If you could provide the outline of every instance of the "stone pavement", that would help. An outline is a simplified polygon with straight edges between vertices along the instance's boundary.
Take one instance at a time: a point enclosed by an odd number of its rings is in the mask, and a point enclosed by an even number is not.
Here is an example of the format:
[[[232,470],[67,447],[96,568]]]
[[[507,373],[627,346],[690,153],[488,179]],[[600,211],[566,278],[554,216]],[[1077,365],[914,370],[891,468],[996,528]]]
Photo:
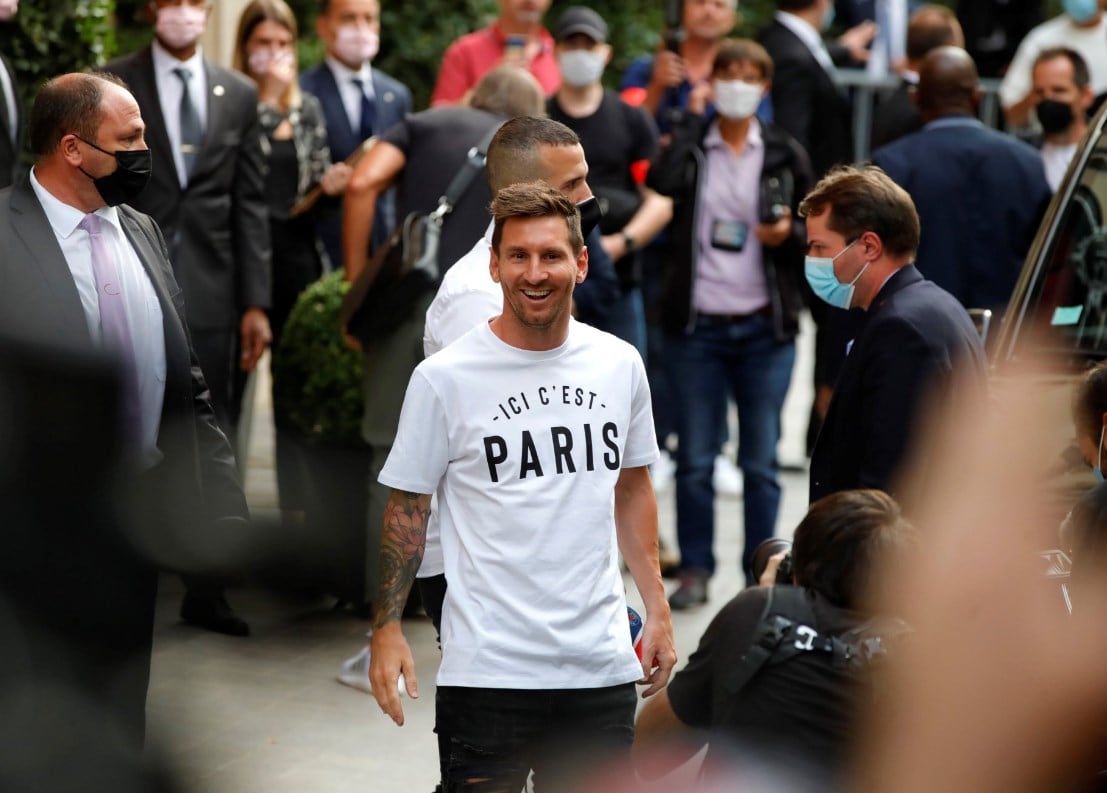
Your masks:
[[[334,598],[281,594],[250,586],[230,591],[229,597],[238,612],[250,622],[254,635],[244,640],[199,631],[178,622],[176,614],[182,591],[178,578],[165,576],[159,597],[148,708],[150,744],[175,771],[184,793],[371,793],[391,791],[430,793],[437,780],[436,742],[432,732],[435,670],[439,659],[433,628],[428,619],[406,620],[404,629],[414,653],[421,694],[419,700],[404,699],[407,723],[399,729],[379,711],[371,696],[335,682],[340,662],[363,647],[368,621],[333,609]],[[782,465],[801,468],[782,474],[784,494],[778,532],[787,537],[806,510],[807,475],[803,460],[803,436],[811,393],[810,379],[813,332],[805,325],[784,419],[786,433],[780,449]],[[721,567],[711,583],[711,601],[701,609],[673,614],[680,664],[686,660],[715,611],[743,585],[737,564],[741,539],[740,498],[718,498],[716,551]],[[256,391],[256,413],[249,442],[247,492],[254,511],[271,513],[275,505],[268,384],[263,376]],[[662,536],[675,546],[672,485],[658,493]],[[636,591],[626,576],[633,606]]]

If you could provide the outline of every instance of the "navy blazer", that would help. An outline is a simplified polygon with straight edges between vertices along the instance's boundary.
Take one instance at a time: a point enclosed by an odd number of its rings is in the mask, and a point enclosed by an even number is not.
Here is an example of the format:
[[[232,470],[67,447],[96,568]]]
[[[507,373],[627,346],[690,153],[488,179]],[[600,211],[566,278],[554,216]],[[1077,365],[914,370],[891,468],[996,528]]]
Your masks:
[[[324,62],[305,71],[299,79],[301,89],[315,96],[321,104],[327,129],[327,140],[333,162],[341,162],[351,155],[363,142],[358,131],[352,128],[340,95],[333,70]],[[379,137],[412,111],[412,98],[409,89],[402,83],[378,69],[372,69],[371,74],[375,100],[376,117],[375,134]],[[341,238],[341,199],[322,199],[316,206],[317,229],[333,268],[340,268],[343,262]],[[396,224],[394,190],[387,190],[378,200],[370,249],[374,249],[386,240]]]
[[[152,153],[153,169],[149,186],[129,204],[154,218],[168,240],[174,272],[187,297],[188,319],[193,330],[237,330],[241,313],[248,307],[269,308],[271,300],[271,253],[268,212],[265,197],[265,167],[257,109],[257,93],[253,82],[204,58],[207,86],[207,120],[203,142],[187,186],[181,189],[157,90],[150,46],[106,64],[102,69],[125,80],[138,104],[146,127],[146,141]]]
[[[1011,295],[1026,256],[1051,197],[1039,151],[1027,144],[990,128],[969,116],[954,116],[930,122],[922,130],[892,142],[874,153],[872,160],[911,195],[921,221],[921,238],[916,260],[919,270],[969,308],[987,308],[1002,311]]]
[[[925,279],[913,265],[905,265],[886,282],[867,311],[863,327],[851,343],[810,461],[810,498],[812,502],[831,493],[852,488],[876,488],[891,492],[913,446],[920,416],[933,399],[962,395],[987,388],[986,362],[981,340],[966,310],[949,293]]]

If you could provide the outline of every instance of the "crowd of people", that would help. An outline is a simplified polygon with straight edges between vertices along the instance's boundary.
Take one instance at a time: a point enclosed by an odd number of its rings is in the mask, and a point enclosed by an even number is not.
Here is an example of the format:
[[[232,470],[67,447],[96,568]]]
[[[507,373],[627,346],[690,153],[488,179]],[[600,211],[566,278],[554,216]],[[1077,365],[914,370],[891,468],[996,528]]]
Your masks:
[[[884,580],[916,557],[941,570],[926,532],[936,520],[917,498],[947,476],[934,449],[930,410],[969,411],[989,392],[984,342],[968,309],[1003,312],[1039,224],[1107,83],[1107,2],[1072,0],[1057,18],[988,16],[977,2],[962,12],[904,1],[778,0],[773,18],[754,38],[734,38],[738,0],[684,0],[680,24],[613,81],[610,24],[593,8],[572,5],[545,26],[549,0],[500,0],[498,17],[448,46],[428,109],[414,109],[409,88],[373,65],[383,32],[380,0],[321,0],[315,22],[324,60],[300,72],[296,17],[284,0],[249,0],[239,18],[231,67],[219,65],[200,46],[212,0],[150,0],[151,43],[92,72],[60,75],[43,84],[24,119],[7,59],[0,76],[0,367],[28,390],[64,375],[99,400],[45,402],[79,415],[80,440],[101,445],[107,501],[65,465],[56,474],[88,500],[75,538],[71,514],[28,507],[12,512],[18,564],[3,566],[4,605],[25,629],[27,668],[57,676],[106,706],[125,739],[141,747],[158,570],[185,577],[182,621],[233,637],[250,633],[224,594],[257,546],[233,450],[247,376],[278,345],[298,296],[324,273],[340,269],[356,295],[399,279],[417,228],[426,279],[391,294],[396,321],[368,333],[334,333],[365,356],[363,438],[369,453],[363,602],[372,608],[368,646],[342,666],[340,681],[372,693],[386,715],[403,724],[402,689],[417,697],[416,669],[401,626],[413,585],[440,638],[436,717],[442,790],[519,790],[532,773],[551,789],[580,789],[590,761],[632,755],[657,772],[683,762],[710,740],[706,769],[746,756],[789,757],[796,791],[823,778],[888,781],[892,760],[918,762],[907,745],[873,740],[883,753],[859,758],[857,737],[888,716],[887,702],[918,703],[919,654],[902,650],[917,678],[889,676],[891,697],[870,708],[872,676],[895,664],[913,617],[921,635],[944,635],[927,612],[896,599],[919,579]],[[809,437],[811,511],[796,530],[792,577],[779,583],[754,571],[755,549],[779,532],[781,419],[804,311],[818,326]],[[703,607],[719,563],[741,570],[749,587],[723,606],[686,668],[677,673],[671,612]],[[852,111],[837,70],[871,63],[899,81],[877,99],[871,163],[854,163]],[[732,412],[742,489],[742,558],[715,560],[718,457],[730,444]],[[301,439],[292,427],[276,427],[276,465],[283,521],[312,515]],[[1073,408],[1083,461],[1100,473],[1107,412],[1101,367],[1084,381]],[[1079,505],[1071,522],[1086,578],[1097,568],[1102,488]],[[675,460],[676,549],[660,548],[655,487],[666,456]],[[1003,131],[979,122],[979,66],[1002,79]],[[629,634],[621,560],[646,608],[637,656]],[[31,433],[23,451],[38,460],[61,452],[57,440]],[[919,716],[909,727],[929,739],[934,726]],[[40,598],[41,578],[70,582]],[[61,646],[76,648],[86,664],[62,660]],[[649,701],[635,722],[638,683]],[[837,14],[841,36],[824,40]],[[997,48],[996,31],[1019,38]]]

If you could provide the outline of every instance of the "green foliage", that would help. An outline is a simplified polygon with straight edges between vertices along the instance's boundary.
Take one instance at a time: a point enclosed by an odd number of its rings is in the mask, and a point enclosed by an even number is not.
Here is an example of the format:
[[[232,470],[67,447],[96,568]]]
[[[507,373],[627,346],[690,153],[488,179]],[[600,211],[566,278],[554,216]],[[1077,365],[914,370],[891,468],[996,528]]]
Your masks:
[[[299,298],[284,327],[280,344],[273,357],[274,409],[277,424],[295,429],[311,442],[350,446],[364,445],[359,434],[364,403],[363,390],[364,364],[362,354],[347,347],[342,336],[338,320],[342,299],[349,287],[339,270],[310,285]]]
[[[115,50],[114,27],[115,0],[22,0],[15,18],[0,27],[0,50],[13,61],[25,107],[41,85],[48,78],[71,71],[79,71],[104,63]]]

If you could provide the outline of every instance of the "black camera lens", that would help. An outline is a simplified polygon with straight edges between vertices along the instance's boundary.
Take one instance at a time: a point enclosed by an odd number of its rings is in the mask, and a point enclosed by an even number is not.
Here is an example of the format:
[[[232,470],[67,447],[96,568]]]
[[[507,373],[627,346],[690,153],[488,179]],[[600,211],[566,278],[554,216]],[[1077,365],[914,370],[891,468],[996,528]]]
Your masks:
[[[789,551],[788,555],[779,568],[777,578],[777,583],[791,583],[792,572],[791,557],[790,553],[792,544],[788,539],[772,537],[763,541],[755,548],[751,562],[751,573],[753,581],[758,582],[766,567],[770,558],[781,551]]]

